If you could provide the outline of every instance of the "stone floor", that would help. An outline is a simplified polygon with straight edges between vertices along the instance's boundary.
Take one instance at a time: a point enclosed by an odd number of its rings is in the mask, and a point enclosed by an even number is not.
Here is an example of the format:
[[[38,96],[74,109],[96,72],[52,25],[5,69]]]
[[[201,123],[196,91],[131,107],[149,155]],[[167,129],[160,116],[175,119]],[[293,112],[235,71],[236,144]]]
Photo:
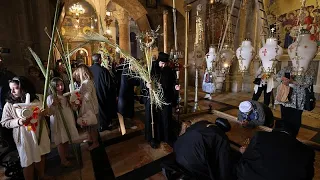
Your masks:
[[[87,144],[81,144],[83,165],[81,175],[83,180],[99,179],[115,179],[119,180],[132,179],[138,179],[161,180],[166,178],[161,174],[161,170],[159,165],[162,160],[169,156],[171,151],[162,146],[158,149],[152,149],[144,139],[144,126],[143,122],[144,114],[144,107],[139,104],[135,104],[136,115],[134,120],[138,128],[134,130],[127,130],[127,134],[122,137],[118,129],[111,131],[106,131],[101,133],[102,144],[101,149],[107,156],[107,160],[97,163],[97,159],[103,159],[101,153],[97,151],[90,153],[87,149]],[[210,106],[214,109],[231,115],[236,116],[237,112],[237,107],[241,101],[251,99],[251,94],[247,93],[234,93],[214,94],[211,101],[203,99],[205,93],[199,92],[199,109],[197,114],[193,116],[181,115],[181,119],[186,120],[205,119],[213,122],[217,116],[207,113]],[[318,102],[316,109],[311,112],[303,112],[302,125],[299,133],[298,138],[320,144],[320,102]],[[233,144],[242,145],[247,138],[251,138],[256,130],[248,130],[241,127],[236,123],[232,123],[232,130],[228,134],[229,138]],[[315,175],[315,179],[320,179],[320,152],[316,150]],[[78,170],[74,172],[61,176],[55,178],[59,180],[68,179],[77,179],[80,174]],[[193,101],[194,97],[194,93],[191,87],[188,92],[188,107],[191,111],[194,105]],[[279,106],[272,110],[276,118],[280,118]],[[0,169],[0,179],[5,179],[3,173],[3,169]],[[109,174],[111,178],[99,176],[99,174]],[[84,140],[86,133],[81,133]],[[183,93],[180,95],[183,97]],[[95,164],[99,164],[97,167]]]

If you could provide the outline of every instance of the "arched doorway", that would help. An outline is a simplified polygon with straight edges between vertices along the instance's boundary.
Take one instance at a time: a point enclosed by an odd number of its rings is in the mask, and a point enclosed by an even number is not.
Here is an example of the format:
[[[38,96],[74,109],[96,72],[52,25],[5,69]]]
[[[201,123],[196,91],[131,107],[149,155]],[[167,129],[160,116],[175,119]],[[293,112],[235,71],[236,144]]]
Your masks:
[[[88,55],[89,55],[87,50],[83,48],[80,48],[76,53],[76,62],[79,64],[83,63],[87,65],[92,65],[90,64],[89,63]]]

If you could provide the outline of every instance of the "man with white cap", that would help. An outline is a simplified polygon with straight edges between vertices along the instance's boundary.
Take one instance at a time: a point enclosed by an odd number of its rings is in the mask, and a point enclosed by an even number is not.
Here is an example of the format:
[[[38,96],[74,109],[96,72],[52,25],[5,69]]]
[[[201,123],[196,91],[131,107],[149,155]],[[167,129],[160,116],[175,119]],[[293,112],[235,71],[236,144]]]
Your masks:
[[[273,113],[272,112],[270,108],[264,104],[257,101],[249,100],[251,101],[245,101],[241,102],[239,106],[238,119],[244,127],[254,127],[263,125],[269,127],[273,127],[274,121]]]

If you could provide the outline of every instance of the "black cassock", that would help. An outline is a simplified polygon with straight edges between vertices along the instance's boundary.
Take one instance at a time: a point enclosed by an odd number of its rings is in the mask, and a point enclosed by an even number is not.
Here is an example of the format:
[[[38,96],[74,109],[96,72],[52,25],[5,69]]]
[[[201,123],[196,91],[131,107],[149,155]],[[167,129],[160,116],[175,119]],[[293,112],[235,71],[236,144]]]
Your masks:
[[[314,150],[296,139],[296,138],[289,135],[285,132],[281,131],[265,132],[260,131],[255,134],[239,162],[237,169],[237,174],[238,180],[303,180],[312,180],[314,175],[314,166],[315,154]]]
[[[107,69],[103,67],[99,64],[96,63],[90,67],[94,77],[95,86],[99,105],[99,118],[100,128],[105,129],[107,129],[110,124],[112,123],[112,119],[117,117],[117,113],[116,94],[116,89],[114,81],[111,75]]]
[[[134,103],[135,99],[134,94],[134,86],[138,86],[140,85],[140,81],[137,79],[130,76],[128,70],[129,72],[128,66],[127,66],[123,69],[122,76],[120,79],[120,88],[118,100],[118,112],[125,118],[133,118],[134,114]]]
[[[170,143],[171,139],[171,133],[172,109],[172,103],[174,100],[174,96],[176,81],[176,76],[174,72],[171,68],[167,66],[163,68],[159,68],[159,61],[154,61],[152,67],[152,76],[159,81],[163,90],[164,97],[164,101],[169,104],[162,106],[162,109],[153,108],[154,122],[155,140],[159,142],[163,141],[169,143]],[[151,111],[150,99],[148,97],[149,92],[143,81],[141,87],[142,93],[145,97],[144,99],[146,119],[145,120],[145,136],[146,140],[150,142],[152,140]]]
[[[118,65],[115,69],[115,74],[117,85],[117,96],[119,96],[120,89],[121,83],[122,71],[123,73],[124,66],[125,65],[122,64]]]
[[[231,177],[230,150],[230,146],[228,138],[225,133],[218,127],[212,124],[208,127],[206,126],[211,123],[207,121],[200,121],[190,126],[183,135],[178,138],[174,145],[174,151],[176,155],[176,162],[195,178],[201,180],[229,180]]]

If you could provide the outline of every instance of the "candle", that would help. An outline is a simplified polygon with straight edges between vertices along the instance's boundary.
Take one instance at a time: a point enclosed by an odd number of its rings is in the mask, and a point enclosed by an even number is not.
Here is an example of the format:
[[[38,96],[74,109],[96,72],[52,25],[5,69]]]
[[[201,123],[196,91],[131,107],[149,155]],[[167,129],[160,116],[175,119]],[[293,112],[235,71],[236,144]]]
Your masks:
[[[175,0],[173,0],[173,9],[175,9]]]
[[[30,104],[30,94],[28,93],[26,93],[26,98],[25,102],[26,104]]]

